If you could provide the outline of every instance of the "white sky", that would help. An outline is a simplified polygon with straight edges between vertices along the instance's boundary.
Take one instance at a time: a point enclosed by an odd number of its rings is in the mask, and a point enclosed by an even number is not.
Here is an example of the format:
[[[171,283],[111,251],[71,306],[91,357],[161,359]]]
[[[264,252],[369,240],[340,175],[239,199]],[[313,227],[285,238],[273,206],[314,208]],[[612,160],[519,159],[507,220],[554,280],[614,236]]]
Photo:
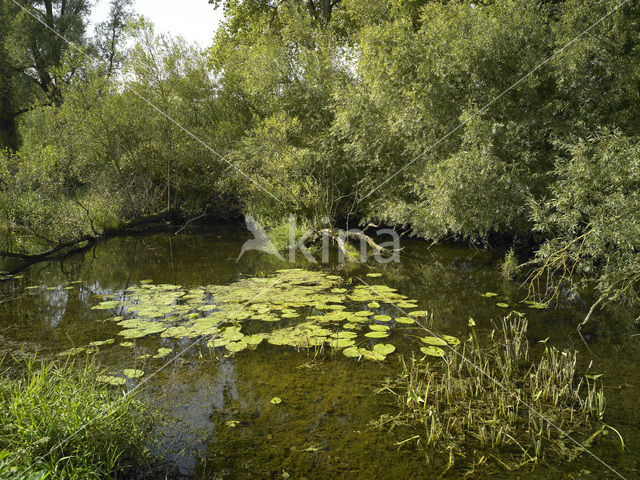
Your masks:
[[[143,15],[154,24],[158,32],[167,32],[175,36],[180,35],[189,41],[195,42],[202,47],[206,47],[210,45],[215,31],[222,17],[222,9],[216,10],[205,0],[134,0],[134,8],[137,13]],[[109,10],[109,0],[97,0],[92,11],[91,22],[95,24],[105,19]]]

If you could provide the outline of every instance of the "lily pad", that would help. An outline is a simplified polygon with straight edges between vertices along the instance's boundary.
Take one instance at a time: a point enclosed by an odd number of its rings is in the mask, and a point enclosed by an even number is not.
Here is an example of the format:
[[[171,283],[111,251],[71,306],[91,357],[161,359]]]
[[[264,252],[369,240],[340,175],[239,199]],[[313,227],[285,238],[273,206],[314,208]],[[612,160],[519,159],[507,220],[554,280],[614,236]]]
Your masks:
[[[423,354],[435,357],[442,357],[445,355],[445,351],[442,349],[438,347],[430,345],[432,346],[422,347],[421,346],[420,350]]]
[[[98,382],[105,383],[116,386],[120,386],[126,384],[126,379],[121,377],[117,377],[112,375],[99,375],[97,378]]]
[[[116,308],[121,305],[121,301],[106,301],[92,307],[90,308],[93,310],[105,310],[112,309]]]
[[[277,397],[273,397],[270,402],[274,405],[277,405],[281,403],[282,402],[281,398]]]
[[[444,346],[448,345],[447,341],[442,338],[440,338],[433,336],[424,336],[426,337],[421,337],[421,341],[429,345],[440,346]]]
[[[365,276],[372,278],[377,278],[382,276],[382,273],[369,273]]]
[[[407,317],[403,316],[401,317],[397,317],[393,320],[395,320],[395,322],[403,324],[411,324],[415,323],[414,319],[410,317]]]
[[[365,337],[374,338],[384,338],[388,337],[388,333],[387,332],[377,331],[372,331],[365,334]]]
[[[123,373],[127,378],[129,378],[133,379],[142,377],[144,375],[144,371],[136,369],[125,369],[124,368]]]
[[[372,324],[368,327],[373,331],[379,331],[386,332],[388,331],[390,327],[386,325]]]
[[[356,342],[352,339],[344,338],[334,338],[329,341],[329,345],[334,348],[344,348],[353,346]]]
[[[441,338],[446,341],[449,345],[455,346],[460,344],[460,340],[456,337],[448,335],[441,335]]]
[[[378,353],[386,356],[392,353],[396,350],[395,346],[391,344],[380,344],[382,343],[374,345],[373,350],[374,351]]]
[[[361,356],[359,347],[352,347],[354,346],[346,348],[343,350],[343,354],[347,357],[352,358],[356,358]]]
[[[238,341],[234,342],[229,343],[225,346],[228,351],[234,353],[239,352],[247,348],[248,344],[244,341]]]
[[[374,320],[384,322],[390,322],[392,318],[391,317],[387,315],[380,314],[373,316]]]
[[[487,298],[495,297],[499,294],[492,292],[486,292],[480,295]]]
[[[112,344],[116,341],[113,339],[106,339],[108,340],[98,341],[94,341],[89,343],[89,346],[93,347],[98,346],[100,346]]]
[[[170,354],[173,350],[172,348],[160,347],[157,352],[153,357],[153,358],[158,359],[163,358]]]
[[[500,302],[495,304],[497,305],[496,306],[500,307],[501,308],[509,308],[509,304],[508,303]]]

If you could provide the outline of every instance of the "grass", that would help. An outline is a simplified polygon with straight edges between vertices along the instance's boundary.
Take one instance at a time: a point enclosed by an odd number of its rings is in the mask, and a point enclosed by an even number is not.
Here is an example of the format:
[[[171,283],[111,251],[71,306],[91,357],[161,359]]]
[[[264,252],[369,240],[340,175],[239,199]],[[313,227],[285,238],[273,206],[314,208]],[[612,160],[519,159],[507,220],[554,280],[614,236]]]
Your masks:
[[[132,396],[122,398],[122,393],[99,383],[96,379],[100,372],[90,361],[80,366],[70,363],[41,363],[34,360],[23,360],[25,370],[19,378],[10,378],[6,370],[0,378],[0,479],[97,479],[125,477],[148,462],[147,438],[152,422],[142,403]],[[88,422],[92,422],[86,428],[80,429]]]
[[[459,355],[449,351],[441,363],[415,359],[403,361],[403,372],[399,377],[388,381],[381,391],[391,392],[396,398],[397,414],[378,424],[409,427],[415,434],[400,444],[416,441],[423,449],[429,464],[437,460],[444,465],[445,471],[460,463],[472,470],[492,459],[506,469],[514,470],[528,464],[536,464],[543,460],[566,461],[574,459],[584,451],[544,419],[550,419],[556,425],[588,448],[599,435],[617,431],[604,423],[605,401],[602,385],[597,376],[579,375],[576,370],[576,353],[545,345],[539,360],[531,362],[526,334],[527,320],[516,315],[502,319],[482,347],[473,328],[469,337],[459,348]]]

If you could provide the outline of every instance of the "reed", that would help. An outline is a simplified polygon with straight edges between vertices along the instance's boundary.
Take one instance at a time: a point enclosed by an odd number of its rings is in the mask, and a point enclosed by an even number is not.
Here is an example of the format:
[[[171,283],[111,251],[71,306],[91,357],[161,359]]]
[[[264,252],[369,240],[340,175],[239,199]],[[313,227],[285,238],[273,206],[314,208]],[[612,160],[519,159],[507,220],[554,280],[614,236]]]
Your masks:
[[[458,354],[449,351],[440,364],[416,358],[402,359],[402,373],[395,379],[389,380],[381,391],[392,392],[398,411],[391,426],[408,425],[419,434],[412,437],[426,450],[429,461],[437,457],[437,453],[447,453],[449,460],[446,469],[450,469],[454,458],[464,458],[476,465],[484,463],[480,458],[492,457],[505,468],[512,469],[553,457],[571,460],[580,454],[580,448],[547,421],[549,420],[573,437],[589,443],[610,427],[603,423],[606,404],[602,383],[598,376],[578,374],[576,352],[563,350],[544,344],[544,350],[537,361],[531,362],[527,336],[527,319],[516,315],[500,319],[482,347],[473,325],[469,338],[458,347]]]

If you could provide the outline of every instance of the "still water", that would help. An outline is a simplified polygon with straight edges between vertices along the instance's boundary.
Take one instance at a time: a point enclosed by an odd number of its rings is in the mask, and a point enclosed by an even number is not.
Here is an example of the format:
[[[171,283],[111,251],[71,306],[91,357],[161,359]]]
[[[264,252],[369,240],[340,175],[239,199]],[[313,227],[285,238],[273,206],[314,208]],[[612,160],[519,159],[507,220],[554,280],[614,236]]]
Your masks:
[[[416,327],[404,329],[393,338],[398,350],[384,362],[358,361],[334,352],[263,344],[231,356],[188,338],[174,339],[154,335],[136,340],[134,348],[122,348],[117,343],[102,346],[94,356],[109,373],[137,367],[147,373],[142,379],[129,381],[125,389],[146,381],[139,394],[162,419],[150,444],[164,461],[159,467],[186,478],[275,478],[320,479],[330,478],[429,479],[440,475],[427,465],[423,451],[413,442],[397,444],[416,434],[414,430],[398,428],[391,431],[372,428],[370,422],[394,411],[393,396],[376,393],[386,378],[398,373],[400,355],[411,355],[415,348]],[[157,284],[174,284],[190,290],[207,285],[228,285],[243,278],[268,275],[292,265],[260,252],[248,252],[236,263],[246,232],[233,228],[222,227],[201,232],[124,237],[111,239],[86,252],[61,259],[34,264],[20,270],[16,278],[0,283],[0,355],[37,351],[41,358],[58,358],[58,353],[96,341],[117,338],[121,328],[109,319],[114,312],[90,309],[106,298],[122,296],[126,289],[150,280]],[[314,265],[300,263],[296,267],[325,270],[350,282],[371,272],[381,273],[385,284],[414,300],[432,315],[434,330],[466,339],[468,319],[471,315],[482,332],[490,332],[493,321],[506,313],[496,303],[517,304],[527,293],[517,283],[503,280],[490,253],[461,247],[428,247],[423,241],[405,240],[399,263],[385,264]],[[629,479],[640,478],[640,340],[632,311],[602,314],[589,325],[583,342],[574,330],[589,306],[584,299],[572,298],[552,310],[526,310],[532,347],[545,338],[550,345],[578,350],[581,372],[591,363],[591,371],[604,374],[607,405],[605,421],[622,433],[627,447],[622,451],[609,441],[593,445],[593,452]],[[525,469],[514,472],[492,467],[465,477],[538,479],[619,478],[593,459],[585,456],[570,464],[539,464],[535,470]],[[172,354],[162,359],[142,358],[161,347],[172,348]],[[463,467],[450,470],[445,478],[463,478]],[[4,264],[0,269],[15,271],[16,264]],[[494,299],[481,296],[488,291],[499,293]],[[275,396],[283,401],[278,405],[270,403]]]

